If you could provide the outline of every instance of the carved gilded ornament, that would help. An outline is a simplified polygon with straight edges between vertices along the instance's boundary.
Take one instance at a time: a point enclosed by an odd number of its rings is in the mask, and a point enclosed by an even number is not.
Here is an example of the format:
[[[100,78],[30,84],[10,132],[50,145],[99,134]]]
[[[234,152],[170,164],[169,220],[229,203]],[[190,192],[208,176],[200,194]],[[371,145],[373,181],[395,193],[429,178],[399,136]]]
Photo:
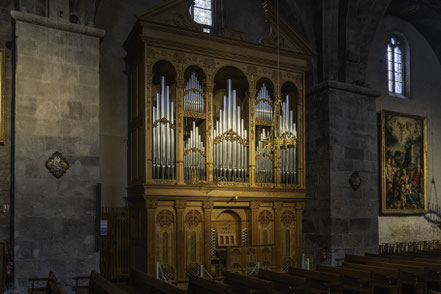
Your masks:
[[[191,228],[196,228],[202,221],[202,216],[200,212],[196,210],[190,210],[186,215],[185,219],[185,223]]]
[[[210,200],[207,200],[203,202],[203,208],[206,209],[213,209],[214,207],[214,201]]]
[[[187,204],[186,200],[176,200],[175,203],[175,208],[178,209],[185,209],[187,205]]]
[[[156,209],[158,205],[158,201],[156,200],[147,199],[145,202],[146,208],[149,209],[155,210]]]
[[[295,222],[295,215],[292,211],[288,210],[286,210],[282,213],[281,220],[282,224],[285,226],[289,226]]]
[[[258,220],[263,226],[268,226],[271,222],[273,219],[272,213],[268,210],[262,210],[264,211],[260,212]]]
[[[174,217],[173,213],[169,210],[163,210],[159,212],[156,218],[156,221],[162,228],[166,228],[170,227],[171,224],[174,223]]]
[[[259,209],[260,207],[260,202],[258,201],[251,201],[250,204],[250,208],[253,209]]]

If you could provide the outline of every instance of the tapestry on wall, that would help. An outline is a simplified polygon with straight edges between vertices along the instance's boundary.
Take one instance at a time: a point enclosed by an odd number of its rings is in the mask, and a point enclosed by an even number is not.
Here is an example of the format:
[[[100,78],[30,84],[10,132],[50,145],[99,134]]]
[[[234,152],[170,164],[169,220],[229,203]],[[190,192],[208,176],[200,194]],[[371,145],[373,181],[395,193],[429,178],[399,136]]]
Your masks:
[[[427,131],[426,118],[418,116],[388,111],[381,111],[381,126],[382,138],[381,142],[382,154],[381,162],[382,168],[382,194],[381,192],[382,213],[387,214],[418,214],[427,212],[427,163],[426,159],[427,153]]]

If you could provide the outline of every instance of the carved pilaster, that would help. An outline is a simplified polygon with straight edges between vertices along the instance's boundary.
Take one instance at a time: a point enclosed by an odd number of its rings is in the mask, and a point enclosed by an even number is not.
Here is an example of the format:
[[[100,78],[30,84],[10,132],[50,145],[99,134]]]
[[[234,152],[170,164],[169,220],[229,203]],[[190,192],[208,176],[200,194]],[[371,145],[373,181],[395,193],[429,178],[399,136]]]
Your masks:
[[[203,202],[204,216],[204,265],[207,270],[210,270],[211,266],[211,222],[212,210],[214,206],[214,202],[211,200],[207,200]]]
[[[249,131],[250,129],[248,142],[249,144],[249,152],[248,150],[249,156],[249,181],[250,185],[255,186],[255,136],[256,138],[255,131],[255,102],[256,92],[255,88],[253,88],[249,90],[249,112],[250,116],[249,123]]]
[[[274,236],[273,257],[273,262],[275,263],[276,269],[277,270],[281,270],[282,264],[281,265],[282,258],[281,260],[282,252],[282,229],[281,218],[283,207],[283,203],[281,202],[274,202]]]
[[[155,212],[158,205],[158,200],[146,199],[145,201],[145,205],[147,213],[147,225],[146,223],[147,231],[147,273],[154,275],[155,271],[156,262],[155,255],[156,257],[155,250],[155,246],[156,242],[155,235]]]
[[[296,218],[296,252],[296,260],[297,264],[301,264],[302,244],[302,216],[304,208],[304,202],[296,202],[295,208]]]
[[[177,279],[184,279],[185,277],[185,245],[184,247],[185,241],[185,233],[184,214],[187,204],[186,200],[175,200],[175,204],[177,223],[176,222],[177,246],[176,262],[177,268]]]
[[[251,229],[251,245],[258,245],[258,225],[257,227],[258,222],[258,218],[260,206],[260,202],[258,201],[252,201],[250,202],[251,216],[251,225],[250,223]]]

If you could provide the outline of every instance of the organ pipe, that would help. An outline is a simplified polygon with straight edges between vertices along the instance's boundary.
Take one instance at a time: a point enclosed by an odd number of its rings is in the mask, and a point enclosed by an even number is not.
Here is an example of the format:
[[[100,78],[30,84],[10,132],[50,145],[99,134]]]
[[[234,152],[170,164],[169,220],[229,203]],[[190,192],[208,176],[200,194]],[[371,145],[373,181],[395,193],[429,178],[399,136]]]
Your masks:
[[[244,126],[244,119],[241,118],[241,110],[240,106],[236,106],[236,90],[232,90],[232,82],[228,79],[227,86],[228,91],[227,96],[223,96],[223,105],[219,112],[219,118],[216,122],[213,137],[214,135],[214,178],[216,181],[247,182],[248,163],[247,158],[248,145],[247,140],[247,132]]]
[[[165,77],[161,77],[161,92],[156,94],[156,107],[153,107],[153,113],[152,117],[153,123],[152,146],[153,152],[153,178],[158,179],[175,179],[175,136],[174,113],[174,106],[170,99],[169,86],[165,86]]]
[[[201,181],[205,180],[205,149],[202,142],[198,127],[196,127],[195,121],[193,121],[192,130],[190,131],[190,135],[184,149],[184,179],[187,180],[194,181],[198,180]]]
[[[263,127],[256,149],[256,168],[255,172],[256,182],[261,183],[273,183],[274,166],[272,153],[263,147],[263,141],[268,139],[265,129]]]
[[[296,147],[292,146],[290,148],[282,149],[280,150],[281,162],[281,167],[280,171],[281,175],[281,184],[295,184],[297,179],[296,174],[297,174],[296,167]],[[293,111],[289,109],[289,97],[290,96],[286,95],[286,100],[282,104],[282,112],[280,116],[280,133],[282,138],[287,139],[296,139],[297,137],[296,125],[294,122]]]
[[[261,88],[256,97],[256,101],[255,110],[256,120],[263,120],[272,121],[273,117],[273,111],[272,100],[264,83]]]
[[[203,97],[203,91],[201,86],[196,76],[195,72],[193,72],[184,89],[184,110],[190,112],[196,112],[205,113],[205,101]]]

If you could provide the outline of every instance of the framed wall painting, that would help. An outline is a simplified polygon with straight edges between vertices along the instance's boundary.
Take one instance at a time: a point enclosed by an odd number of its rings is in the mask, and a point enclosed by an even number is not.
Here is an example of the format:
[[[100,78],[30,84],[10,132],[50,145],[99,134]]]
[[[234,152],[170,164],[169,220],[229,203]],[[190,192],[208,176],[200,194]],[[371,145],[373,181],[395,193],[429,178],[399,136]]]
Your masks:
[[[5,51],[4,49],[0,49],[0,145],[4,145],[5,143],[5,125],[6,121],[5,116],[5,77],[6,73],[5,68]]]
[[[427,200],[427,119],[419,116],[388,111],[381,111],[381,158],[382,172],[381,183],[382,187],[381,192],[381,210],[383,214],[418,214],[427,213],[428,209]]]

